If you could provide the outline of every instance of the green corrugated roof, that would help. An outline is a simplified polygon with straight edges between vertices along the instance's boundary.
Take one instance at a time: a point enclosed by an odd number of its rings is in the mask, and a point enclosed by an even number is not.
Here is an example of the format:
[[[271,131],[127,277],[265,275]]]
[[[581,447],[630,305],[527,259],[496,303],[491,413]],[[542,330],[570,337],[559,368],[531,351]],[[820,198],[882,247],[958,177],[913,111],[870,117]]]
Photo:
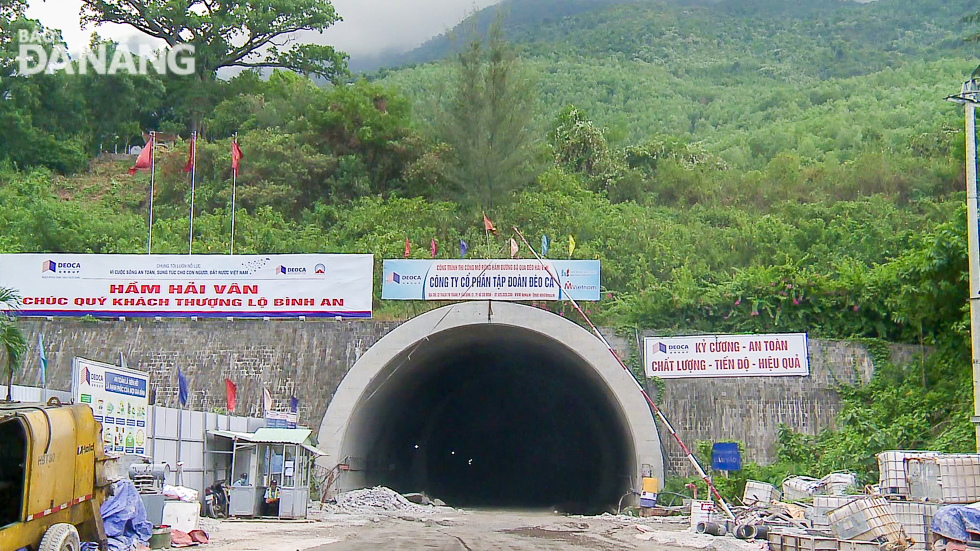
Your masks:
[[[317,455],[328,455],[314,446],[311,437],[312,430],[303,428],[290,429],[274,428],[258,428],[255,433],[247,433],[219,430],[208,431],[214,435],[254,443],[289,444],[300,445]]]
[[[307,444],[312,431],[309,429],[258,428],[252,436],[251,441],[256,442],[273,443]]]

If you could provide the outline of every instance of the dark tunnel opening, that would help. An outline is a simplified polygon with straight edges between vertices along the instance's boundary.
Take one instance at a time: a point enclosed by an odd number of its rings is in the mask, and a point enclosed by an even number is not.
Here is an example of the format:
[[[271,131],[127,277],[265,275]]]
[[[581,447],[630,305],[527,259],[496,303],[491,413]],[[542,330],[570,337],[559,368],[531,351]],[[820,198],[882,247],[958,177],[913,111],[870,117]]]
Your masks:
[[[383,484],[401,492],[423,492],[454,506],[483,507],[554,507],[565,512],[592,514],[615,508],[621,496],[629,490],[634,469],[633,446],[622,411],[609,388],[591,366],[571,350],[545,335],[516,327],[487,324],[454,329],[434,335],[403,352],[385,366],[355,410],[354,448],[364,455],[366,485]]]

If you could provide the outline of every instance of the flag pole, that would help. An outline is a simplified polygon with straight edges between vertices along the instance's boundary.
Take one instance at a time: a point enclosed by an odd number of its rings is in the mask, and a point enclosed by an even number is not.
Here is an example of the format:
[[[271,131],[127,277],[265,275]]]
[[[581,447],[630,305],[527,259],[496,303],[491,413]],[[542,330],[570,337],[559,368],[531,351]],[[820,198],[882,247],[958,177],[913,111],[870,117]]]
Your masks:
[[[487,259],[488,257],[488,259],[492,256],[491,252],[489,236],[489,230],[485,230],[487,243],[488,253]]]
[[[181,385],[180,380],[181,374],[178,366],[178,397],[177,402],[178,408],[177,431],[176,458],[175,466],[177,469],[176,476],[177,486],[182,485],[181,459],[182,437],[182,420],[183,406],[180,399],[180,393]]]
[[[233,184],[231,212],[231,225],[230,248],[230,254],[234,255],[234,245],[235,223],[235,211],[236,189],[237,168],[233,167]],[[233,136],[233,143],[237,145],[237,132],[235,132]]]
[[[41,369],[42,395],[42,402],[47,403],[47,379],[46,374],[47,360],[43,345],[43,334],[39,331],[38,336],[39,362]]]
[[[148,237],[148,254],[152,254],[152,233],[153,217],[154,195],[155,161],[155,131],[150,131],[150,146],[151,150],[150,154],[151,168],[150,195],[149,214]]]
[[[192,130],[191,139],[191,194],[190,209],[189,232],[189,244],[188,255],[192,254],[193,233],[194,213],[195,187],[196,167],[196,144],[197,132]]]

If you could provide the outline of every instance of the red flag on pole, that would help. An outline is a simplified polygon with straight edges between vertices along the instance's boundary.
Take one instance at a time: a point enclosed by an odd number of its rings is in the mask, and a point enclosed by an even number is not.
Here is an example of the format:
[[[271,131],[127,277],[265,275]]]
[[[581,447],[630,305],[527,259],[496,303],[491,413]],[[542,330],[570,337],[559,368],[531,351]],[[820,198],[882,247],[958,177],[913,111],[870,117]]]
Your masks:
[[[189,155],[188,159],[182,172],[188,173],[193,170],[196,151],[196,135],[192,133],[190,142]]]
[[[437,250],[437,246],[436,241],[434,238],[431,241],[431,258],[435,258]]]
[[[128,171],[130,175],[135,175],[138,170],[145,170],[151,168],[151,158],[155,139],[151,136],[149,142],[145,145],[137,159],[135,165]]]
[[[485,230],[491,232],[495,235],[497,235],[497,230],[492,222],[484,212],[483,215]]]
[[[231,380],[226,378],[225,381],[226,388],[226,392],[227,408],[229,412],[233,412],[235,410],[237,397],[237,387]]]
[[[236,136],[232,143],[232,168],[236,174],[239,168],[240,160],[244,158],[242,151],[238,145]]]
[[[409,258],[410,254],[410,245],[409,238],[405,237],[405,244],[404,255],[406,259]]]

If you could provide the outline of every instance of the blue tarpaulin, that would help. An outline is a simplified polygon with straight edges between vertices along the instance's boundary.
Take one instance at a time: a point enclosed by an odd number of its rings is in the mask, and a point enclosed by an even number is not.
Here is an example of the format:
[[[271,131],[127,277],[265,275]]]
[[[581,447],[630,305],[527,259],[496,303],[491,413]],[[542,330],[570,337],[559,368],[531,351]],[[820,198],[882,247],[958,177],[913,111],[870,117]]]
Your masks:
[[[127,480],[122,480],[114,484],[114,494],[103,503],[100,510],[106,535],[108,539],[109,551],[129,551],[138,543],[147,544],[151,536],[153,526],[146,518],[146,513],[144,505],[133,483]],[[82,546],[83,551],[98,550],[95,543],[87,543]]]
[[[931,528],[934,533],[942,536],[947,539],[962,542],[970,541],[970,534],[980,534],[980,509],[969,506],[959,505],[947,505],[939,509],[933,517]]]

